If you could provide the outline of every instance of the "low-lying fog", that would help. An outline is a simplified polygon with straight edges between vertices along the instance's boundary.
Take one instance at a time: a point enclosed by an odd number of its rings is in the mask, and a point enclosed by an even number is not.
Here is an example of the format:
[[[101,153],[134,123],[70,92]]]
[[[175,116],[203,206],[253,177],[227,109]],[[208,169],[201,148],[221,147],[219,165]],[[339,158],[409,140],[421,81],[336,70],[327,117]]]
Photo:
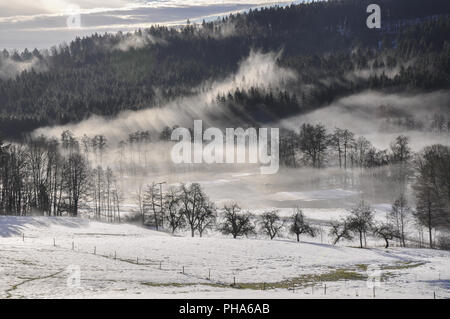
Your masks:
[[[112,120],[94,117],[80,123],[63,126],[39,128],[33,134],[57,137],[65,130],[70,130],[80,139],[85,134],[91,137],[101,134],[108,140],[108,147],[102,159],[103,164],[114,168],[126,192],[127,201],[132,202],[137,188],[148,183],[165,181],[168,187],[181,183],[198,182],[204,187],[208,195],[219,204],[229,201],[236,201],[245,207],[293,207],[297,205],[304,207],[348,207],[362,198],[373,204],[391,202],[399,193],[398,184],[386,182],[381,176],[386,176],[388,168],[380,168],[371,175],[361,175],[359,170],[345,171],[330,168],[321,170],[305,168],[292,169],[282,168],[276,175],[259,175],[259,166],[218,164],[173,167],[169,154],[171,143],[155,141],[148,145],[144,151],[132,147],[118,148],[119,141],[126,140],[129,134],[139,130],[159,134],[163,127],[178,125],[192,128],[193,120],[202,119],[206,126],[215,124],[210,115],[226,120],[227,125],[239,125],[239,119],[232,119],[227,110],[219,109],[213,101],[217,93],[225,93],[237,88],[245,89],[253,86],[265,88],[284,87],[298,77],[295,73],[276,64],[278,54],[254,52],[242,63],[237,73],[219,82],[207,83],[198,89],[198,94],[192,97],[181,98],[160,108],[124,113]],[[437,134],[430,131],[406,128],[398,124],[402,119],[430,123],[435,113],[449,114],[450,96],[449,90],[423,94],[386,94],[379,92],[364,92],[342,98],[329,105],[312,112],[273,122],[268,127],[288,128],[297,131],[302,123],[323,123],[330,133],[336,127],[349,129],[358,136],[364,135],[376,148],[386,149],[394,138],[401,134],[409,136],[413,151],[418,151],[427,145],[438,143],[449,145],[448,133]],[[139,164],[145,156],[144,170]]]

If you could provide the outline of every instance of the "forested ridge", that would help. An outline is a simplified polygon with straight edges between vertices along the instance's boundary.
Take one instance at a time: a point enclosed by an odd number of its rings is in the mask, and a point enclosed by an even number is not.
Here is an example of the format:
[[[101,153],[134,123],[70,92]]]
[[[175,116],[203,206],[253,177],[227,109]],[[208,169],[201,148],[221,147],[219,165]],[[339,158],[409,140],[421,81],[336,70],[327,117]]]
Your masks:
[[[277,64],[295,70],[299,76],[296,84],[279,93],[287,98],[270,98],[271,92],[259,92],[257,104],[253,99],[231,100],[218,97],[221,102],[226,102],[238,115],[240,108],[254,112],[254,120],[263,121],[267,118],[260,113],[282,117],[318,107],[345,95],[371,89],[399,92],[406,91],[427,91],[448,88],[450,84],[450,2],[443,0],[426,1],[422,0],[378,0],[382,10],[382,26],[380,30],[366,28],[366,9],[370,1],[339,0],[251,10],[244,14],[234,14],[217,21],[197,25],[189,23],[180,29],[157,26],[127,34],[96,34],[51,48],[47,51],[30,50],[0,53],[0,68],[7,63],[19,63],[32,62],[35,67],[14,76],[0,77],[0,125],[3,136],[15,137],[44,125],[61,124],[80,121],[92,115],[113,116],[124,110],[135,110],[158,106],[169,100],[194,93],[202,83],[212,80],[220,80],[236,71],[240,62],[253,50],[282,52]],[[348,76],[359,70],[369,70],[366,76]],[[313,89],[304,91],[305,85]],[[281,100],[283,107],[277,107]]]

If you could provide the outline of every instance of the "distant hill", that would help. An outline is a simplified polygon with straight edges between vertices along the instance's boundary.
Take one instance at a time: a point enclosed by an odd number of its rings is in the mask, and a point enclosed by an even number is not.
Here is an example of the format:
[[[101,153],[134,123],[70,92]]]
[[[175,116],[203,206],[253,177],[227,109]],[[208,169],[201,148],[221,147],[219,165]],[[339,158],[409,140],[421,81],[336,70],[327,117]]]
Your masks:
[[[239,102],[229,96],[218,97],[218,101],[232,108],[238,115],[241,109],[255,114],[254,121],[265,121],[259,116],[261,108],[280,118],[319,107],[339,97],[369,89],[403,92],[436,90],[450,87],[450,2],[446,0],[377,0],[382,9],[382,29],[368,29],[366,7],[372,1],[360,0],[340,0],[308,3],[283,7],[272,7],[229,16],[218,21],[197,25],[189,24],[182,28],[155,27],[126,34],[97,34],[84,38],[78,38],[67,45],[50,48],[47,52],[32,51],[0,53],[0,132],[7,137],[16,137],[43,125],[62,124],[80,121],[92,115],[113,116],[124,110],[136,110],[158,106],[167,101],[195,93],[200,84],[213,80],[220,80],[236,71],[240,62],[253,50],[265,52],[283,50],[278,63],[295,71],[300,75],[297,84],[284,88],[278,98],[269,98],[273,92],[244,93]],[[311,88],[306,92],[303,87]]]

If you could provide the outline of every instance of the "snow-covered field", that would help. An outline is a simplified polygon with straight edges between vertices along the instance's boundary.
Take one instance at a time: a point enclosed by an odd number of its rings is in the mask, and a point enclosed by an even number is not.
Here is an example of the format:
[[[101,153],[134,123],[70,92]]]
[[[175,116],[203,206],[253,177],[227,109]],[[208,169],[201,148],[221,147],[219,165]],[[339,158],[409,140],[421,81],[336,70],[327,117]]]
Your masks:
[[[14,217],[0,217],[0,298],[223,298],[375,298],[394,298],[434,298],[450,298],[450,252],[424,249],[384,248],[361,249],[341,246],[335,247],[319,241],[298,243],[289,239],[270,240],[262,238],[236,240],[217,235],[201,238],[179,237],[126,224],[108,224],[78,218]]]

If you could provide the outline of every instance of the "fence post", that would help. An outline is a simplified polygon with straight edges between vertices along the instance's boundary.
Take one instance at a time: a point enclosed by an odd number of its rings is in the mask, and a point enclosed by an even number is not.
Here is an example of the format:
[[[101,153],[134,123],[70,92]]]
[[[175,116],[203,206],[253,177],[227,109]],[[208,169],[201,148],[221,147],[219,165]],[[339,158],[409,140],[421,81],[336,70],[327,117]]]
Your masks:
[[[236,283],[236,279],[234,275],[233,280],[233,284],[235,287]]]
[[[94,255],[96,255],[96,246],[94,246]]]
[[[72,250],[74,250],[74,242],[72,242]]]
[[[208,280],[211,280],[211,269],[209,268],[208,276]]]
[[[24,242],[25,237],[24,233],[22,233],[23,241]]]
[[[54,237],[53,243],[54,241],[54,246],[56,246],[56,242]]]
[[[375,290],[376,289],[374,284],[373,289],[373,297],[375,298],[376,297]]]
[[[162,268],[162,262],[160,260],[160,264],[159,267],[161,271]]]
[[[139,260],[137,256],[136,263],[139,264]]]
[[[114,260],[116,260],[116,252],[115,250],[114,256]]]
[[[324,295],[326,295],[326,293],[327,287],[325,283],[324,288]]]
[[[434,291],[433,294],[433,299],[436,299],[436,295]]]
[[[184,265],[182,268],[182,273],[184,274],[185,273],[184,269]]]

